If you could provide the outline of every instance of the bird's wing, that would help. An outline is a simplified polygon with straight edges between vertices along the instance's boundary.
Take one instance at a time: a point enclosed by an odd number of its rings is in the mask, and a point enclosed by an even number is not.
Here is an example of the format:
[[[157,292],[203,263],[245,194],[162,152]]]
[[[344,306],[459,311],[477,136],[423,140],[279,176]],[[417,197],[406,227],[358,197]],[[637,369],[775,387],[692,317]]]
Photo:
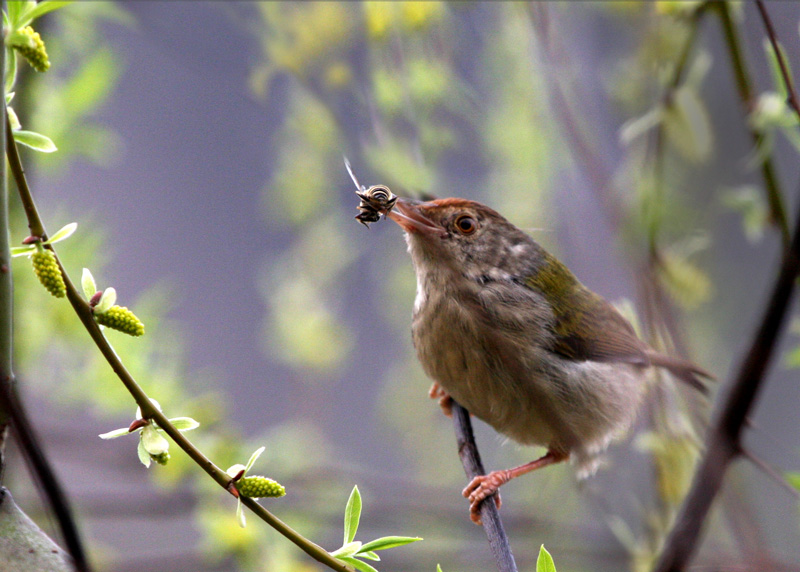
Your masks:
[[[647,347],[636,335],[630,323],[605,299],[584,287],[564,265],[549,253],[542,253],[544,261],[536,266],[523,282],[525,286],[544,297],[552,309],[554,320],[552,327],[554,339],[551,351],[578,361],[622,362],[645,365],[650,363],[646,353]]]
[[[569,358],[580,361],[621,362],[644,365],[649,365],[650,361],[646,353],[647,347],[636,335],[630,323],[606,300],[578,285],[584,291],[579,293],[580,301],[561,301],[553,329],[555,334],[553,351]]]

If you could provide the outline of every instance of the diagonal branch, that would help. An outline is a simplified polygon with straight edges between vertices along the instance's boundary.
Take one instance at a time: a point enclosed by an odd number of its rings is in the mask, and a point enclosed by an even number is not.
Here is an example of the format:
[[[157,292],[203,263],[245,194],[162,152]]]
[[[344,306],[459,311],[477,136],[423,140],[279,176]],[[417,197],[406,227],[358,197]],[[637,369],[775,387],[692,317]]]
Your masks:
[[[494,499],[491,497],[482,503],[480,508],[481,518],[493,555],[497,564],[498,572],[517,572],[515,561]],[[466,474],[469,480],[485,473],[475,441],[469,412],[453,400],[452,407],[453,420],[457,439],[458,451]]]
[[[657,565],[656,572],[676,572],[684,570],[698,543],[705,519],[722,484],[723,477],[730,462],[742,453],[741,437],[746,420],[761,386],[781,328],[787,313],[800,267],[800,207],[796,215],[795,230],[788,249],[784,251],[780,270],[760,326],[755,335],[719,417],[711,429],[706,444],[706,453],[695,475],[691,490],[686,499]]]
[[[717,422],[711,429],[706,446],[706,454],[696,474],[692,487],[656,567],[656,572],[670,572],[683,570],[694,552],[707,514],[721,486],[724,474],[732,460],[745,453],[741,441],[742,431],[760,388],[782,325],[787,314],[800,268],[800,206],[797,211],[793,236],[783,252],[782,262],[767,308],[747,354],[740,367],[738,375]],[[800,106],[767,11],[761,0],[756,2],[776,54],[792,107],[800,115]],[[726,7],[721,7],[720,13],[732,53],[739,82],[744,78],[741,55],[737,49],[731,21]]]
[[[169,420],[166,415],[154,407],[147,395],[127,369],[106,338],[95,320],[91,309],[71,280],[68,274],[61,264],[52,245],[48,245],[56,257],[66,288],[67,298],[92,339],[110,366],[141,409],[143,418],[152,420],[197,464],[222,487],[227,490],[231,480],[230,476],[216,465],[189,441]],[[354,572],[352,568],[331,555],[321,547],[298,533],[254,500],[242,497],[242,502],[264,521],[317,561],[338,572]],[[44,238],[44,228],[25,176],[7,116],[6,117],[6,131],[8,139],[7,153],[11,172],[16,182],[21,200],[27,216],[31,233]]]

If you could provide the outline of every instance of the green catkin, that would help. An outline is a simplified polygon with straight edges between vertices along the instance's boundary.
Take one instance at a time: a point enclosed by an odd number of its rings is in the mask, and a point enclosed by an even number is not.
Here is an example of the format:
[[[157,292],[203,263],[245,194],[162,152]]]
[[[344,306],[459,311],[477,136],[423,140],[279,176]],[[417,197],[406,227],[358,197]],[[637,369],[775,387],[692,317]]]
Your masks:
[[[44,43],[41,38],[39,33],[34,31],[31,26],[26,26],[17,32],[32,40],[33,46],[30,45],[30,41],[23,43],[14,43],[13,48],[17,50],[37,72],[45,72],[51,67]]]
[[[241,478],[236,484],[236,486],[242,496],[251,498],[280,497],[286,494],[285,488],[274,480],[261,476],[250,476]]]
[[[167,464],[170,458],[170,453],[166,451],[156,455],[150,454],[151,459],[158,464],[163,466]]]
[[[101,314],[94,314],[98,324],[117,330],[132,336],[140,336],[144,334],[144,324],[126,307],[122,307],[115,305],[105,312]]]
[[[31,255],[31,259],[34,271],[41,284],[54,296],[60,298],[64,297],[66,293],[66,287],[54,254],[49,250],[39,250]]]

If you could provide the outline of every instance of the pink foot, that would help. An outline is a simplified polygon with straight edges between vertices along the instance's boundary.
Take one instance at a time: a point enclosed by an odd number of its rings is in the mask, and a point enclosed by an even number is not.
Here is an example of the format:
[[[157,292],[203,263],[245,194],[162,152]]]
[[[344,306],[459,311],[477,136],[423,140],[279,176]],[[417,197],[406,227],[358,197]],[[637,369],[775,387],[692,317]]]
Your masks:
[[[438,399],[438,402],[444,414],[448,417],[452,417],[452,399],[448,393],[435,381],[430,388],[428,394],[431,399]]]

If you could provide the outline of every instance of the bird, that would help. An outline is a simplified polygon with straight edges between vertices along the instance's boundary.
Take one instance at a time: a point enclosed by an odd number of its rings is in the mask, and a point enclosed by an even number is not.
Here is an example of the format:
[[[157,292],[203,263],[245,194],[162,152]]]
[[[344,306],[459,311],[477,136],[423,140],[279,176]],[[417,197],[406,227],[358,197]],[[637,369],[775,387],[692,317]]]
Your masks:
[[[403,229],[417,280],[411,330],[414,348],[426,374],[434,381],[429,393],[447,410],[451,398],[503,435],[520,444],[546,447],[546,454],[526,464],[474,477],[462,492],[470,503],[470,519],[480,525],[480,503],[493,495],[499,508],[499,488],[513,478],[569,459],[581,479],[596,472],[602,452],[632,425],[643,402],[650,369],[661,368],[703,393],[708,390],[700,378],[712,379],[712,375],[689,361],[660,353],[638,338],[632,325],[605,299],[583,285],[565,265],[528,235],[490,207],[468,199],[450,198],[423,201],[401,197],[389,207],[382,193],[371,202],[362,195],[362,212],[383,214]]]

